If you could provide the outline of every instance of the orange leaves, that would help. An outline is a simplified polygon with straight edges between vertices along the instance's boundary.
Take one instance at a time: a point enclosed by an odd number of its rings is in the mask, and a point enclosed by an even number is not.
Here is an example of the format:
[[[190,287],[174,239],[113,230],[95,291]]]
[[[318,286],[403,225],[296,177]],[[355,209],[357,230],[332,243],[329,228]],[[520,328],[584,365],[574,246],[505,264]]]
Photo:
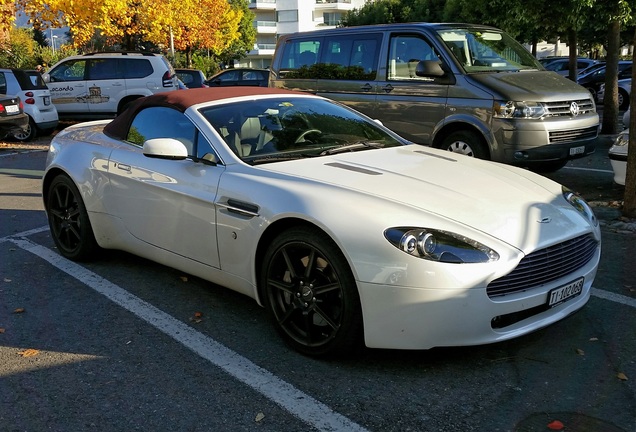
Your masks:
[[[195,312],[193,316],[189,319],[190,321],[198,324],[198,323],[202,322],[203,318],[203,313],[201,312]]]
[[[39,350],[35,349],[27,349],[25,350],[17,353],[21,356],[24,357],[32,357],[37,355],[41,352]]]
[[[562,422],[558,420],[554,420],[547,425],[548,429],[558,431],[562,430],[566,427],[565,426]]]

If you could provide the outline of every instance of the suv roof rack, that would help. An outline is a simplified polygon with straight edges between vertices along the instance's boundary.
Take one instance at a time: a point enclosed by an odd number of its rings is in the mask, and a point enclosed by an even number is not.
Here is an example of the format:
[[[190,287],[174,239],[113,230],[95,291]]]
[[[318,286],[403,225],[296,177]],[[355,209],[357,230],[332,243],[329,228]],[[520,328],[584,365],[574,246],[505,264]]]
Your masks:
[[[157,54],[145,51],[98,51],[100,52],[85,53],[84,56],[102,55],[106,54],[110,54],[129,55],[129,54],[136,55],[150,56],[154,56]]]

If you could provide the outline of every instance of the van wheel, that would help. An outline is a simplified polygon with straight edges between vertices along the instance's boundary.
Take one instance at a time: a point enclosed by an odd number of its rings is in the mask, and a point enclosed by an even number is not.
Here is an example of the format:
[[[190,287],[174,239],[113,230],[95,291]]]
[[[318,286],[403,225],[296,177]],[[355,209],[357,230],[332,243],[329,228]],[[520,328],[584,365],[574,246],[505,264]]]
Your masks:
[[[598,100],[598,99],[596,90],[592,87],[586,87],[586,88],[590,93],[594,101],[598,103],[603,102]]]
[[[481,159],[489,159],[489,154],[485,147],[482,138],[474,132],[465,130],[451,133],[442,141],[441,149],[460,154]]]

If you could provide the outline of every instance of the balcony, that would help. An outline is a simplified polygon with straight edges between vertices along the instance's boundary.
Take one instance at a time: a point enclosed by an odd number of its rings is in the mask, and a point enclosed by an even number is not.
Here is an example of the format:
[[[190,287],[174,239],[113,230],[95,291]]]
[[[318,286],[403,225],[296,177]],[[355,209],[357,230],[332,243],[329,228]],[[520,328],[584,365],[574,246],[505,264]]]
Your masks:
[[[276,10],[276,0],[250,0],[249,6],[248,4],[249,9],[262,10]]]
[[[270,21],[258,20],[254,22],[254,26],[258,34],[276,34],[277,29],[277,25],[275,21]]]
[[[249,52],[247,56],[273,56],[276,47],[276,43],[258,43],[254,45],[254,49]]]
[[[316,0],[316,4],[315,9],[317,11],[324,11],[328,12],[337,11],[350,11],[354,9],[354,7],[351,0]]]

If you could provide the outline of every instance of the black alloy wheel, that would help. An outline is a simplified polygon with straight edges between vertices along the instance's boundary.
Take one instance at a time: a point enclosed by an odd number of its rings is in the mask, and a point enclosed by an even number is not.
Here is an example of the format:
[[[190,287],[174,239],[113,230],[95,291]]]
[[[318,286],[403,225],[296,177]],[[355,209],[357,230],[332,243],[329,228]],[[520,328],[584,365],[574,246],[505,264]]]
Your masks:
[[[51,182],[46,199],[46,206],[50,229],[56,246],[62,255],[70,260],[81,261],[90,258],[98,248],[87,213],[79,191],[71,179],[65,175],[58,175]]]
[[[362,316],[359,298],[355,281],[344,257],[335,244],[320,230],[310,227],[296,227],[284,232],[273,241],[265,255],[261,275],[265,306],[277,330],[288,344],[301,353],[316,356],[344,354],[359,346],[362,339]]]

